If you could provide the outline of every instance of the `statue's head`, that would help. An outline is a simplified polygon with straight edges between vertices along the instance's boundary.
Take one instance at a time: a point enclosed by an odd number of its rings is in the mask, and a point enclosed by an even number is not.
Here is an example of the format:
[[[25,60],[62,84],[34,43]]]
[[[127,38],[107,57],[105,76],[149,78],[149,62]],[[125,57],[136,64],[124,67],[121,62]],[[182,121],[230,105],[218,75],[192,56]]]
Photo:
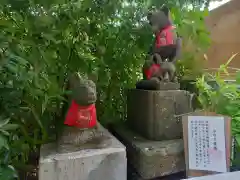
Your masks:
[[[170,16],[170,12],[168,8],[166,7],[164,7],[159,10],[151,12],[148,13],[147,18],[152,29],[154,33],[156,33],[162,29],[172,24],[171,21]]]
[[[96,87],[96,86],[93,80],[92,79],[91,81],[92,77],[83,77],[78,73],[74,73],[70,76],[69,81],[69,83],[70,87],[69,87],[72,92],[72,98],[80,105],[89,105],[95,103],[97,98]],[[95,78],[94,80],[97,78],[93,77]]]

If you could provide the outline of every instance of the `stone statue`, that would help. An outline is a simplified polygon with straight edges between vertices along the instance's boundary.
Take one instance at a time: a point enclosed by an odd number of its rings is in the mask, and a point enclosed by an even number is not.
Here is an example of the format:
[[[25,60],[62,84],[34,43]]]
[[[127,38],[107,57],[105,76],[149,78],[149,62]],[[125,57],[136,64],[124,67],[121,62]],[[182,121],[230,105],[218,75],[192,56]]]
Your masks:
[[[176,71],[175,64],[180,55],[181,45],[181,38],[177,37],[174,26],[171,21],[169,9],[165,7],[158,11],[148,13],[147,17],[155,35],[155,39],[154,43],[150,49],[149,54],[144,64],[143,69],[143,75],[144,79],[140,81],[136,84],[136,89],[155,90],[159,90],[159,86],[160,82],[177,82]]]
[[[60,150],[67,150],[67,146],[70,146],[72,151],[74,145],[77,151],[82,148],[88,148],[92,146],[96,148],[96,144],[100,143],[101,139],[103,138],[101,133],[98,129],[97,118],[96,112],[95,103],[97,99],[96,85],[92,80],[81,77],[78,73],[74,73],[74,74],[70,76],[69,80],[68,89],[72,92],[69,98],[70,102],[70,105],[67,111],[66,117],[64,122],[65,128],[64,126],[63,132],[58,135],[58,145]]]
[[[167,82],[170,81],[176,82],[177,78],[175,76],[175,63],[179,57],[180,56],[181,44],[181,38],[177,37],[177,34],[171,20],[170,13],[169,9],[166,7],[161,8],[163,9],[153,12],[149,12],[147,17],[151,26],[153,32],[154,32],[155,36],[155,40],[153,45],[150,51],[151,55],[157,54],[161,56],[158,57],[158,63],[160,63],[163,70],[163,76],[164,74],[163,80]]]

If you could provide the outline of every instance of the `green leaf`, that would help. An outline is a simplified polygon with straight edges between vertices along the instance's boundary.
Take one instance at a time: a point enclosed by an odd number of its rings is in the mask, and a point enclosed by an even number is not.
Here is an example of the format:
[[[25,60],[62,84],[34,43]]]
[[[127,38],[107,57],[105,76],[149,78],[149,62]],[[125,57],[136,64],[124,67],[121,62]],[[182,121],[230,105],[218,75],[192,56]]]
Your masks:
[[[1,133],[5,136],[9,136],[10,135],[9,132],[8,132],[4,130],[0,129],[0,133]]]
[[[41,112],[43,115],[48,104],[48,102],[49,100],[47,95],[45,95],[44,98],[44,102],[42,104],[42,112]]]
[[[240,134],[237,134],[236,137],[236,141],[239,146],[240,144]]]
[[[9,149],[8,142],[6,137],[0,134],[0,149],[4,148]]]
[[[1,165],[0,168],[0,179],[5,180],[12,180],[18,177],[17,174],[17,173],[13,166],[9,165],[7,166]]]
[[[228,66],[231,62],[238,54],[239,53],[236,53],[232,55],[229,59],[225,65]]]
[[[236,83],[239,84],[240,84],[240,71],[238,71],[236,75]]]
[[[15,130],[19,128],[19,125],[15,124],[8,124],[4,125],[1,129],[6,131]]]
[[[10,119],[9,117],[8,119],[2,120],[0,120],[0,128],[1,128],[7,124],[9,123]]]

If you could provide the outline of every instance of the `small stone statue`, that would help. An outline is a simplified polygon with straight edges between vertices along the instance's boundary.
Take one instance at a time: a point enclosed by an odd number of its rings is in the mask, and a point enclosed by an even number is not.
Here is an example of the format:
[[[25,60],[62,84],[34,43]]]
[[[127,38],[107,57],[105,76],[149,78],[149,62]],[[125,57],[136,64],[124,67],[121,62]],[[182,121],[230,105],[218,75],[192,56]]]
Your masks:
[[[98,145],[102,138],[102,133],[98,129],[98,128],[95,104],[96,100],[97,100],[96,87],[95,83],[91,80],[82,78],[78,73],[74,73],[69,79],[69,86],[68,88],[72,93],[70,97],[71,103],[68,109],[66,117],[64,122],[65,126],[63,132],[59,134],[58,141],[58,146],[61,151],[66,150],[69,145],[71,148],[75,147],[77,151],[82,148],[91,148],[91,144],[95,148],[97,143]]]
[[[153,12],[149,12],[147,17],[154,33],[155,35],[155,41],[152,47],[151,54],[155,54],[156,53],[160,55],[160,58],[158,59],[159,63],[163,63],[164,64],[160,67],[166,71],[166,72],[170,72],[170,74],[166,73],[165,73],[164,77],[164,81],[176,81],[175,74],[175,68],[173,68],[174,65],[176,61],[179,57],[181,48],[181,38],[177,37],[177,35],[174,27],[171,21],[169,9],[167,7],[163,7],[161,10]],[[167,61],[169,63],[164,63]]]
[[[143,67],[143,73],[144,79],[136,84],[136,88],[139,89],[153,90],[157,90],[159,85],[160,81],[167,82],[177,82],[175,63],[180,56],[181,44],[182,43],[181,38],[177,37],[174,26],[171,21],[169,9],[165,7],[160,10],[155,12],[150,12],[147,17],[155,35],[155,40],[153,45],[150,49],[149,56],[151,56],[147,58]]]

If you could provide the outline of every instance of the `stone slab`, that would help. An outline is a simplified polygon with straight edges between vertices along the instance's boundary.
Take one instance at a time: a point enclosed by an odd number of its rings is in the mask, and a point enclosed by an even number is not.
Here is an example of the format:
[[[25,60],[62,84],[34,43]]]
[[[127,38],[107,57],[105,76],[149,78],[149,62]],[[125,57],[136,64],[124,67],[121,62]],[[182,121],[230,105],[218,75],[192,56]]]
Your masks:
[[[160,82],[153,80],[142,80],[136,83],[136,89],[149,90],[179,90],[180,88],[180,83],[170,82]]]
[[[96,145],[96,147],[90,146],[85,146],[89,148],[81,148],[78,152],[74,149],[71,153],[71,148],[68,149],[68,151],[59,151],[57,147],[57,143],[47,144],[42,146],[40,154],[39,171],[39,180],[127,180],[127,167],[126,150],[124,146],[113,136],[105,129],[99,125],[99,130],[102,131],[106,138],[100,143],[103,145]]]
[[[183,140],[179,139],[175,140],[161,141],[154,141],[148,140],[142,137],[136,133],[132,131],[123,125],[117,125],[112,128],[115,136],[126,146],[127,150],[128,163],[135,169],[136,173],[140,175],[139,180],[147,180],[159,177],[177,173],[177,172],[181,172],[185,170],[184,149],[183,144]]]
[[[180,88],[180,83],[170,82],[160,82],[159,85],[159,89],[157,90],[179,90]]]
[[[127,121],[132,129],[137,132],[141,135],[148,139],[153,140],[168,140],[182,138],[182,126],[180,117],[176,116],[182,114],[192,112],[191,94],[189,92],[182,90],[156,91],[150,91],[134,89],[128,90],[127,103]]]
[[[199,177],[187,178],[190,180],[239,180],[240,178],[240,171],[235,172],[223,173],[219,174],[206,176]]]
[[[182,179],[186,177],[186,173],[184,172],[179,172],[177,173],[161,177],[159,177],[151,179],[152,180],[178,180]],[[128,166],[128,180],[147,180],[145,179],[144,179],[136,172],[134,168],[133,169],[129,163]]]

